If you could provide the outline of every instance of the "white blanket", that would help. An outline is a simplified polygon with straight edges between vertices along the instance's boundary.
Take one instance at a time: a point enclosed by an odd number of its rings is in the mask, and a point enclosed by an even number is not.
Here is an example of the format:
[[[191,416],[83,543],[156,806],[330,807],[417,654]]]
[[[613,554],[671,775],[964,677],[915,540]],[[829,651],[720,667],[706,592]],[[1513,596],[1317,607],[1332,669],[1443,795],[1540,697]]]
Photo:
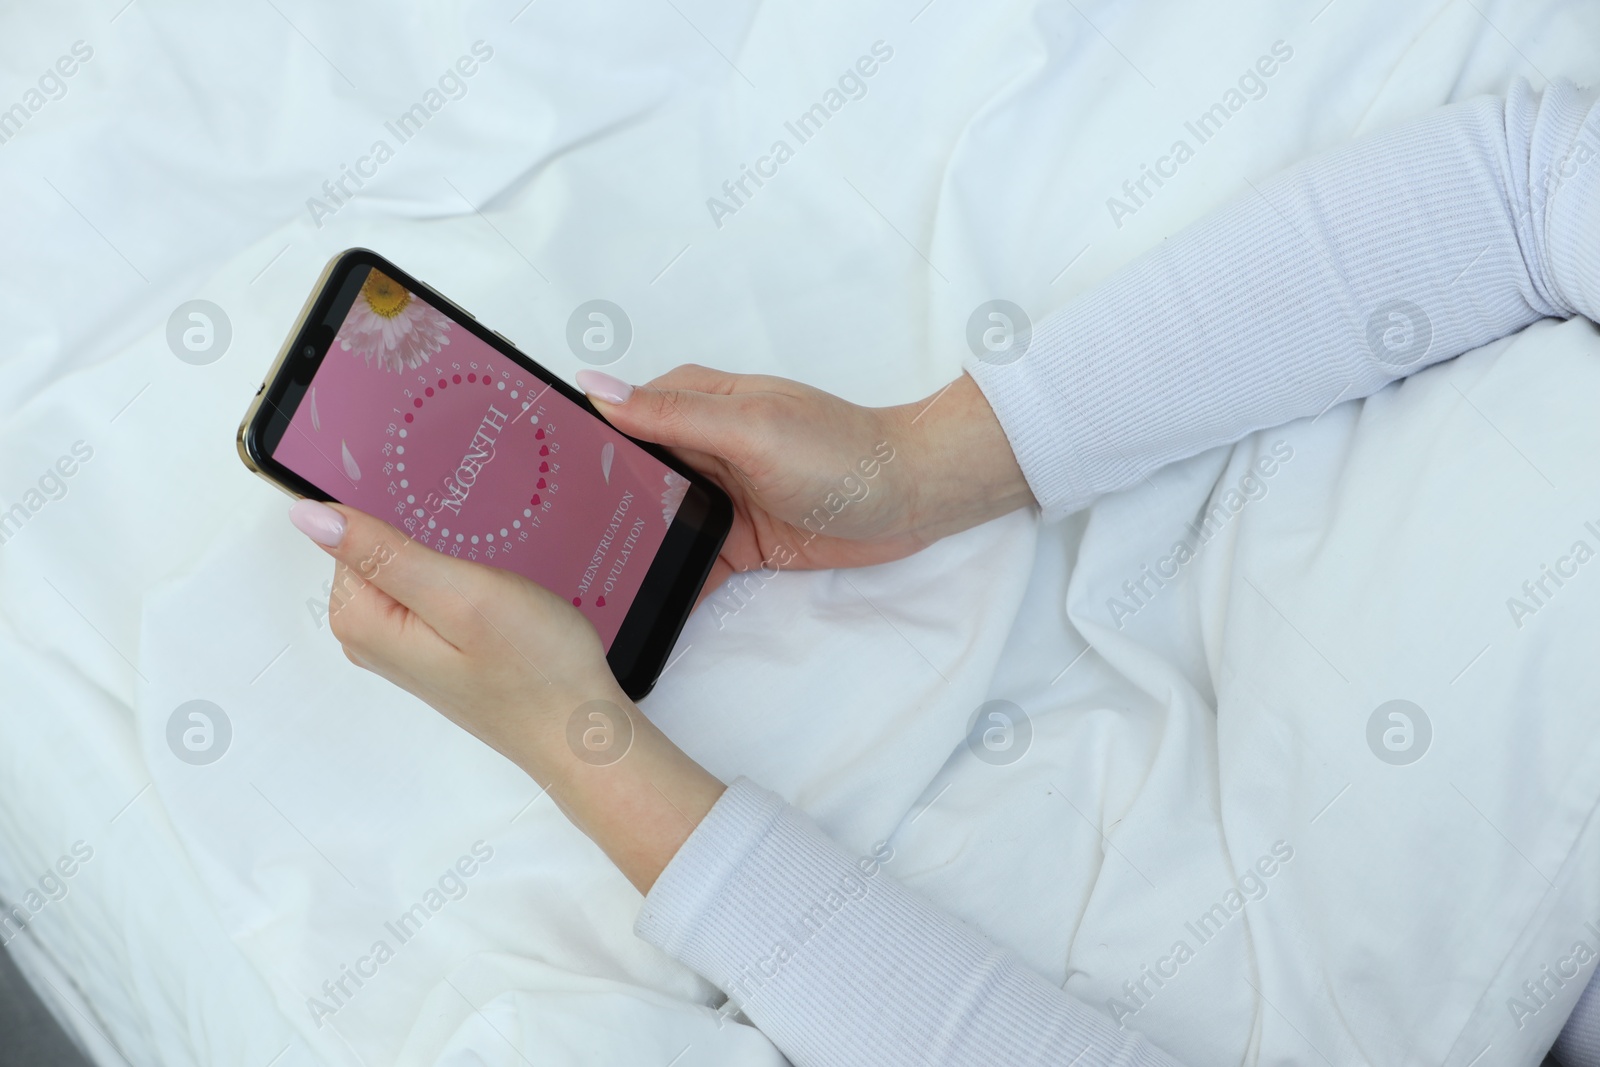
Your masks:
[[[1595,78],[1598,6],[1517,0],[1411,9],[1384,2],[911,5],[890,9],[686,5],[600,11],[517,2],[423,17],[280,3],[246,15],[196,6],[31,12],[20,71],[43,70],[81,37],[96,54],[0,153],[18,227],[5,270],[9,349],[0,504],[17,503],[78,440],[93,451],[0,549],[5,712],[0,718],[0,894],[46,900],[12,949],[106,1062],[240,1064],[779,1063],[760,1033],[717,1020],[715,990],[631,936],[638,895],[522,776],[415,700],[350,667],[314,613],[329,566],[284,520],[285,499],[242,470],[231,441],[239,415],[325,257],[350,244],[377,247],[570,376],[565,317],[594,296],[623,305],[637,338],[616,372],[638,381],[687,360],[796,377],[869,403],[923,396],[955,373],[972,307],[999,296],[1042,314],[1263,174],[1364,131],[1527,74]],[[1593,732],[1587,727],[1598,562],[1531,600],[1522,587],[1600,539],[1589,398],[1597,393],[1594,328],[1547,324],[1380,394],[1180,464],[1054,528],[1015,514],[890,567],[783,578],[693,619],[647,712],[714,774],[747,774],[807,809],[847,846],[894,841],[893,873],[1189,1062],[1516,1063],[1546,1047],[1591,967],[1574,962],[1575,941],[1600,950]],[[353,200],[316,220],[308,203],[480,39],[494,54]],[[1294,56],[1172,179],[1127,214],[1107,205],[1279,40]],[[223,307],[234,337],[222,360],[192,367],[168,350],[166,316],[191,297]],[[167,744],[173,711],[196,698],[222,707],[232,735],[216,763],[182,763]],[[1028,717],[1020,760],[967,744],[968,724],[989,700],[1008,700]],[[893,52],[803,145],[786,129],[880,41]],[[1421,760],[1400,759],[1367,724],[1391,699],[1423,708],[1432,732]],[[1162,588],[1143,576],[1214,503],[1216,533]],[[780,138],[795,150],[764,185],[724,192]]]

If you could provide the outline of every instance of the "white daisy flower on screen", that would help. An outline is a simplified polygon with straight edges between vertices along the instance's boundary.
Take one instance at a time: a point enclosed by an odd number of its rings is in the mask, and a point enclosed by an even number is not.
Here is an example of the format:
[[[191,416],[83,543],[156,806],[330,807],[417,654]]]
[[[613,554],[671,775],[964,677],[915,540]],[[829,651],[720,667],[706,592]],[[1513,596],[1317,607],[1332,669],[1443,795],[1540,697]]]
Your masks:
[[[443,315],[388,276],[375,269],[369,273],[340,332],[338,343],[341,349],[362,356],[369,366],[376,360],[379,368],[402,372],[416,369],[451,342],[448,334],[453,324]]]

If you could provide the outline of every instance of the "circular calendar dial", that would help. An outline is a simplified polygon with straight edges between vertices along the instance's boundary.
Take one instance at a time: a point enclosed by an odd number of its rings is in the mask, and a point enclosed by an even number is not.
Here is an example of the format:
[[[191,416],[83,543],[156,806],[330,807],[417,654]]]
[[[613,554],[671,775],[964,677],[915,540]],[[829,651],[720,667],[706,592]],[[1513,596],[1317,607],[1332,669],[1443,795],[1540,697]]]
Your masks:
[[[550,386],[503,369],[497,374],[475,360],[445,363],[443,371],[427,367],[415,374],[386,430],[382,469],[397,524],[415,539],[450,555],[508,566],[507,555],[524,551],[553,516],[559,502],[562,440],[555,414],[545,400]],[[477,422],[462,422],[463,410],[484,413]],[[463,425],[472,426],[470,437],[464,435]]]

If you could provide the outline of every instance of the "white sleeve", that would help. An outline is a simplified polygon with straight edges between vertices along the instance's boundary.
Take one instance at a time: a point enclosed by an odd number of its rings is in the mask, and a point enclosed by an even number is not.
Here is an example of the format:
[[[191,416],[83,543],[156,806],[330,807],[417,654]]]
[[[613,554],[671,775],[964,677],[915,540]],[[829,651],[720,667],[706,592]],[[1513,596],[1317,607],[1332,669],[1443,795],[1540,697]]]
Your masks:
[[[966,926],[919,899],[881,869],[882,852],[854,858],[828,839],[804,814],[742,777],[731,785],[667,866],[646,898],[635,927],[637,935],[680,960],[729,994],[728,1014],[740,1009],[798,1067],[952,1065],[1027,1067],[1177,1067],[1177,1063],[1147,1041],[1048,983]]]
[[[1169,462],[1373,391],[1396,379],[1514,332],[1545,316],[1600,318],[1600,106],[1595,93],[1559,81],[1541,97],[1519,80],[1507,97],[1462,103],[1293,168],[1166,243],[1037,326],[1025,356],[1007,366],[973,359],[967,368],[991,402],[1047,519],[1063,516]],[[636,932],[718,985],[796,1064],[980,1064],[1173,1065],[1166,1054],[1054,987],[884,875],[874,857],[851,858],[782,800],[742,779],[730,787],[657,880],[638,918]],[[1567,1067],[1591,1067],[1581,1038],[1600,1031],[1600,998],[1585,995],[1563,1038]]]
[[[1466,101],[1309,161],[1266,181],[1157,248],[1035,326],[1025,355],[1006,365],[970,358],[966,366],[994,409],[1047,520],[1070,513],[1172,461],[1375,391],[1393,380],[1515,332],[1544,316],[1600,318],[1600,113],[1595,92],[1558,81],[1541,97],[1520,79],[1507,97]]]
[[[1563,1067],[1597,1067],[1600,1063],[1600,985],[1592,978],[1590,984],[1585,988],[1551,1051],[1554,1059]]]

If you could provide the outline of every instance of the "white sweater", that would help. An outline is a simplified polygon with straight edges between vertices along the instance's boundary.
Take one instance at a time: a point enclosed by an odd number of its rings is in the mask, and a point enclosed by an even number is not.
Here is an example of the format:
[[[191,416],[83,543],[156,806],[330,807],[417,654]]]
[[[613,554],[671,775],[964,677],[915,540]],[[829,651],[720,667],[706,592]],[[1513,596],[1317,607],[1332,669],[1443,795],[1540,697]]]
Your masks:
[[[1541,97],[1519,80],[1507,97],[1466,101],[1291,169],[1172,239],[1037,326],[1025,357],[1006,366],[974,360],[967,368],[993,407],[1047,520],[1066,515],[1170,462],[1377,390],[1388,382],[1520,330],[1543,316],[1600,318],[1600,106],[1596,94],[1560,81]],[[777,796],[739,778],[673,858],[645,900],[635,931],[711,981],[796,1064],[1175,1065],[1168,1055],[1057,988],[881,872],[872,858],[852,858]],[[1567,1067],[1600,1066],[1600,993],[1588,990],[1555,1050]]]

